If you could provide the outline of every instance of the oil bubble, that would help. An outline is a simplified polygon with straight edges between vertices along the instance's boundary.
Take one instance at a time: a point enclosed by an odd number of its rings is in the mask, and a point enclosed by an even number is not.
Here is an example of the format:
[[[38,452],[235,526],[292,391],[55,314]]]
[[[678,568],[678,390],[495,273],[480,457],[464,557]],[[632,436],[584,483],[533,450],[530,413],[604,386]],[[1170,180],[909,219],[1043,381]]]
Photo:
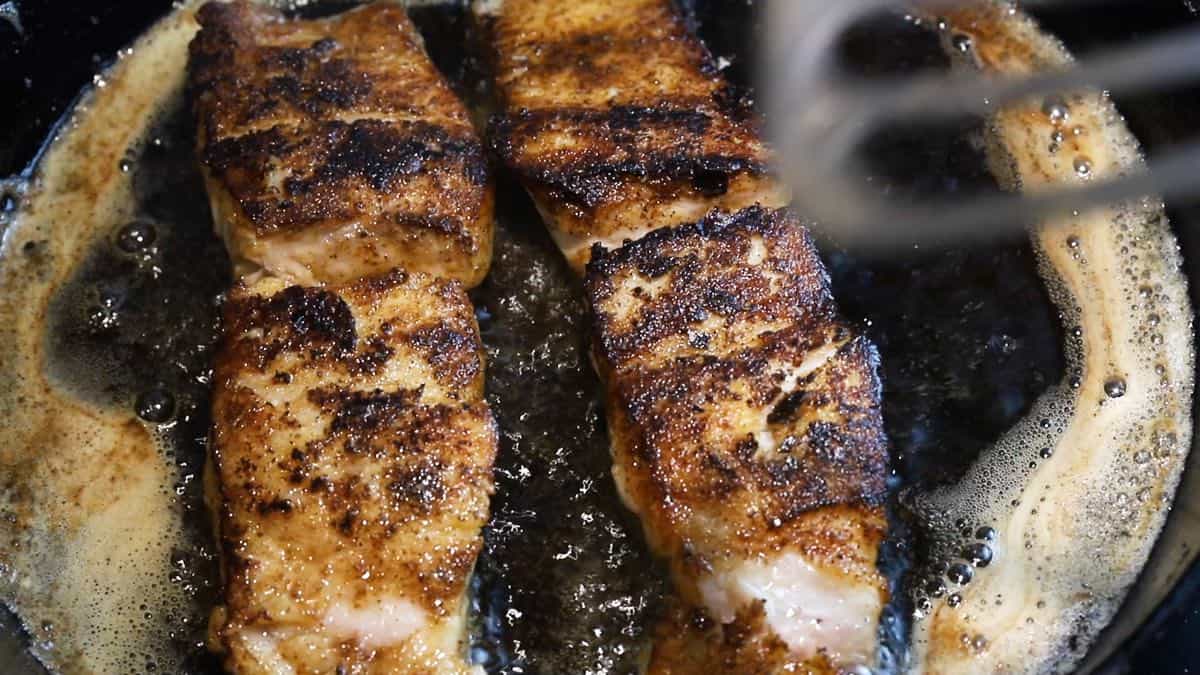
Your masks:
[[[160,387],[155,387],[140,394],[135,403],[135,409],[138,416],[147,422],[162,423],[169,421],[175,413],[175,398],[171,393]]]
[[[959,585],[964,585],[969,583],[973,577],[973,572],[970,566],[965,563],[960,562],[952,564],[947,574],[947,578],[952,582]]]
[[[1049,96],[1044,100],[1042,108],[1043,113],[1047,115],[1052,123],[1057,125],[1063,123],[1069,118],[1070,112],[1068,105],[1061,96]]]
[[[983,543],[975,543],[970,545],[964,550],[963,555],[965,558],[977,567],[985,567],[989,565],[993,558],[993,551],[991,547]]]
[[[1119,398],[1125,395],[1126,391],[1126,383],[1122,378],[1114,377],[1107,380],[1104,384],[1104,390],[1106,395],[1111,398]]]
[[[118,248],[127,253],[136,253],[145,249],[152,245],[156,238],[156,232],[153,225],[144,221],[135,221],[124,226],[118,231],[116,241]]]

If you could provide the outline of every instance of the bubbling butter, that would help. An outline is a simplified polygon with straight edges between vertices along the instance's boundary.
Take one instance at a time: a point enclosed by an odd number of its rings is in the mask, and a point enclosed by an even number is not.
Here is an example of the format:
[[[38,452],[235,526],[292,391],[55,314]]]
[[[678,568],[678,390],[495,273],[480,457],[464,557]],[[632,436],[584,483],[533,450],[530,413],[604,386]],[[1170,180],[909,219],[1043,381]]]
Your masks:
[[[932,560],[916,600],[913,669],[927,673],[1064,672],[1074,667],[1112,616],[1144,564],[1168,513],[1191,443],[1194,364],[1192,319],[1179,252],[1159,199],[1149,197],[1052,217],[1031,230],[1049,292],[1060,311],[1067,334],[1067,379],[1045,393],[1025,419],[984,452],[960,483],[916,498],[915,508],[933,534]],[[1137,171],[1144,165],[1138,145],[1105,93],[1080,91],[1002,107],[987,123],[989,162],[1005,188],[1029,192]],[[942,21],[944,45],[958,65],[996,74],[1017,75],[1069,66],[1072,59],[1064,47],[1013,6],[1000,2],[967,6]]]
[[[18,197],[19,207],[5,217],[0,266],[0,414],[4,419],[0,440],[0,599],[17,613],[30,636],[32,652],[53,671],[79,673],[183,672],[182,650],[166,647],[185,639],[196,610],[173,562],[177,551],[191,548],[175,487],[181,470],[170,456],[160,426],[137,419],[134,406],[99,405],[82,399],[48,373],[47,327],[53,301],[95,244],[135,215],[134,185],[123,158],[142,143],[167,103],[181,99],[188,44],[197,27],[189,8],[177,9],[119,55],[118,61],[99,77],[56,131]]]

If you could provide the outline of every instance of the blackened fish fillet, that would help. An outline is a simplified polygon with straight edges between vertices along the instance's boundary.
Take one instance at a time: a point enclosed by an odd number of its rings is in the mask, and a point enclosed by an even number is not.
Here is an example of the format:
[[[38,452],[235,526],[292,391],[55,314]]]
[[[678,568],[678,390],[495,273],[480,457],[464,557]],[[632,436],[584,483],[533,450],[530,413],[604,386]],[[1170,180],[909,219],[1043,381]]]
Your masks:
[[[702,608],[712,626],[686,641],[676,629],[655,648],[652,672],[699,672],[680,665],[686,653],[705,653],[697,663],[720,662],[725,649],[745,650],[745,643],[773,639],[779,663],[821,668],[874,662],[877,619],[887,592],[874,563],[887,526],[883,513],[887,452],[883,431],[873,348],[839,321],[823,269],[805,229],[788,212],[751,208],[734,215],[715,214],[695,225],[660,230],[612,252],[597,251],[587,272],[586,287],[595,329],[593,354],[605,381],[616,481],[626,503],[640,516],[652,548],[669,561],[678,592],[688,606]],[[786,672],[781,670],[744,671],[735,658],[723,672]]]
[[[198,146],[219,227],[244,276],[226,302],[224,333],[215,364],[211,455],[206,472],[210,505],[216,514],[226,592],[210,623],[210,643],[238,674],[432,675],[482,672],[466,658],[466,586],[483,541],[497,440],[496,426],[483,397],[483,355],[472,306],[463,287],[480,282],[491,259],[492,199],[482,149],[464,110],[425,56],[419,36],[399,5],[369,5],[325,20],[287,20],[274,10],[239,2],[207,5],[197,13],[202,27],[191,48],[191,82],[198,122]]]
[[[595,242],[612,248],[661,226],[696,221],[713,208],[732,210],[756,204],[783,206],[787,197],[768,173],[770,154],[758,136],[758,123],[747,102],[725,83],[708,51],[690,32],[670,0],[503,0],[475,3],[490,44],[497,93],[505,112],[490,127],[491,146],[527,187],[569,262],[581,272]]]
[[[469,673],[465,659],[465,590],[481,545],[480,530],[486,521],[497,439],[495,424],[483,398],[483,360],[472,307],[458,282],[396,272],[346,285],[307,289],[270,278],[235,288],[225,308],[225,334],[215,366],[210,496],[217,507],[226,593],[212,623],[213,641],[225,652],[228,667],[236,673]]]
[[[330,18],[307,21],[288,20],[275,10],[245,2],[207,4],[197,13],[202,29],[191,45],[191,89],[198,121],[198,151],[204,168],[216,223],[243,274],[259,269],[298,283],[345,282],[398,267],[458,279],[470,287],[482,281],[491,258],[494,196],[487,174],[484,152],[466,110],[425,54],[422,40],[400,4],[370,4]]]

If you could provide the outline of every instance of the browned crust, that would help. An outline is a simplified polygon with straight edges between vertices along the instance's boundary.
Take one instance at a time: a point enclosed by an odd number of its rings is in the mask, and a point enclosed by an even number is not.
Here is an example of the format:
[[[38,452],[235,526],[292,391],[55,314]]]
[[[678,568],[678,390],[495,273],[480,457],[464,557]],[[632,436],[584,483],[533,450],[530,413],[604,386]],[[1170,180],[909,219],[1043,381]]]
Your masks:
[[[592,354],[605,385],[616,482],[626,502],[640,517],[652,547],[669,561],[684,612],[702,603],[698,580],[785,551],[797,552],[829,574],[886,597],[886,586],[874,563],[887,526],[882,511],[887,467],[874,348],[840,321],[822,264],[804,228],[791,213],[747,206],[779,207],[787,198],[769,173],[770,156],[748,103],[731,91],[671,0],[502,0],[482,15],[503,113],[491,119],[491,148],[521,178],[573,266],[592,258],[584,281],[594,329]],[[762,622],[761,614],[697,631],[668,620],[657,637],[652,673],[832,671],[824,656],[796,665]],[[715,214],[689,225],[711,209],[737,210],[736,215]]]
[[[730,358],[708,357],[678,359],[660,369],[639,369],[614,377],[613,398],[625,419],[618,425],[631,445],[632,460],[644,465],[659,501],[671,503],[671,511],[705,504],[716,507],[752,494],[757,513],[754,526],[765,531],[760,544],[767,548],[788,542],[787,534],[769,535],[808,511],[822,506],[881,501],[885,488],[886,455],[871,374],[872,356],[861,338],[848,344],[822,369],[800,380],[795,391],[782,396],[766,355],[747,352]],[[769,410],[766,428],[783,440],[778,451],[762,457],[759,444],[750,434],[728,438],[731,447],[714,447],[703,442],[702,434],[726,420],[706,414],[709,407],[719,412],[727,404]]]
[[[619,106],[601,110],[524,110],[493,118],[489,127],[492,149],[527,185],[546,191],[548,199],[591,209],[622,200],[624,182],[631,178],[656,184],[685,183],[703,196],[723,195],[732,176],[742,173],[761,176],[767,174],[767,153],[758,138],[757,124],[740,104],[685,108],[673,101],[659,101],[652,107]]]
[[[795,348],[812,349],[831,339],[844,340],[849,333],[839,329],[836,307],[829,288],[829,281],[807,230],[790,211],[749,208],[734,214],[715,213],[698,223],[659,230],[610,252],[597,247],[587,271],[586,288],[594,316],[596,350],[605,370],[622,369],[634,362],[653,361],[685,355],[714,355],[752,344],[750,339],[761,338],[773,344],[793,342]],[[759,263],[749,263],[756,240],[761,246]],[[633,277],[639,279],[631,288],[617,287]],[[652,293],[646,289],[652,284],[658,287]]]
[[[373,649],[323,635],[322,619],[332,603],[366,603],[400,596],[424,609],[433,623],[450,620],[461,611],[466,585],[482,543],[479,532],[487,518],[497,440],[496,425],[484,401],[482,349],[470,302],[458,283],[398,272],[340,287],[304,288],[269,280],[234,290],[224,310],[225,334],[214,369],[212,459],[219,489],[222,560],[226,582],[225,607],[216,616],[215,635],[235,671],[253,662],[241,637],[249,631],[294,631],[280,641],[280,654],[319,673],[347,666],[349,672],[427,672],[402,668],[415,662],[389,648]]]
[[[346,199],[348,187],[367,199],[390,200],[390,193],[406,188],[421,177],[445,188],[440,194],[429,190],[419,204],[401,204],[401,209],[373,214],[376,221],[398,226],[430,229],[453,238],[468,252],[474,247],[472,221],[464,219],[451,208],[437,208],[431,199],[450,207],[455,199],[473,201],[478,210],[487,181],[486,163],[480,145],[470,129],[449,129],[421,121],[390,122],[360,118],[351,122],[323,121],[296,128],[278,126],[240,136],[224,138],[206,144],[201,157],[211,172],[232,193],[259,236],[279,230],[302,229],[331,220],[345,222],[364,216],[365,203]],[[273,172],[282,162],[297,167],[283,182],[281,191],[263,189]]]
[[[389,3],[365,6],[331,18],[311,21],[286,20],[275,10],[241,1],[207,4],[196,13],[202,28],[190,46],[190,86],[199,127],[198,144],[220,220],[236,256],[271,268],[263,251],[273,242],[294,242],[304,233],[313,232],[310,249],[326,234],[343,226],[357,227],[358,238],[339,237],[347,255],[361,258],[359,266],[322,265],[321,255],[300,253],[302,264],[313,269],[313,281],[345,282],[362,275],[383,272],[399,264],[413,270],[439,272],[473,285],[482,280],[491,254],[492,198],[485,153],[464,107],[425,54],[420,37],[401,6]]]
[[[735,175],[767,175],[769,154],[759,137],[759,125],[747,102],[722,79],[713,59],[669,0],[569,1],[505,0],[498,14],[483,17],[484,31],[489,37],[497,91],[505,111],[491,120],[489,137],[495,153],[521,177],[527,188],[559,206],[566,204],[591,212],[622,201],[627,188],[634,183],[661,185],[674,194],[684,185],[695,186],[700,197],[719,197]]]
[[[885,523],[859,514],[842,523],[838,509],[876,509],[886,495],[887,446],[883,430],[875,350],[862,338],[854,337],[838,320],[824,272],[808,234],[790,212],[751,209],[732,216],[716,214],[696,225],[661,230],[612,252],[595,251],[585,286],[593,315],[595,360],[607,383],[614,460],[625,496],[642,518],[653,547],[670,560],[685,598],[697,600],[689,587],[699,575],[726,560],[742,560],[798,546],[812,559],[872,584],[881,584],[873,563]],[[760,448],[757,432],[769,432],[775,447]]]

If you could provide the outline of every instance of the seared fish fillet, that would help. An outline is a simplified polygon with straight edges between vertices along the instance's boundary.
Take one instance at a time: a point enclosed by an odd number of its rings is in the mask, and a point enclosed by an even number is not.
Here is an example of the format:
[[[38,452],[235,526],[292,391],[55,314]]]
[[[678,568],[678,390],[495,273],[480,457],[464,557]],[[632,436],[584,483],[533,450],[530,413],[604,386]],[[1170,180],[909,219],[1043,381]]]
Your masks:
[[[492,255],[493,191],[487,177],[485,154],[464,107],[426,56],[421,38],[400,4],[372,4],[327,19],[292,22],[264,5],[210,3],[197,12],[202,29],[191,45],[191,89],[198,121],[198,150],[206,174],[215,220],[242,274],[258,270],[305,285],[346,282],[397,267],[436,274],[474,286],[484,278]]]
[[[398,272],[345,285],[305,289],[272,277],[236,287],[225,306],[225,333],[215,366],[210,496],[219,507],[219,529],[227,596],[211,622],[212,640],[225,654],[226,667],[239,674],[402,674],[483,673],[465,662],[465,590],[481,545],[480,530],[486,521],[497,438],[495,423],[483,399],[483,361],[472,307],[458,282]]]
[[[788,198],[768,174],[769,153],[758,136],[758,124],[747,102],[736,95],[720,76],[715,63],[700,41],[691,34],[670,0],[484,0],[474,5],[491,44],[496,91],[504,112],[494,119],[489,133],[493,149],[519,177],[533,198],[570,263],[581,272],[596,242],[612,248],[664,225],[694,222],[715,207],[730,211],[751,205],[784,206]]]
[[[206,5],[198,13],[202,28],[191,47],[191,80],[198,122],[198,143],[218,224],[244,276],[224,306],[225,331],[215,364],[211,457],[205,474],[222,552],[225,599],[210,621],[210,641],[230,671],[245,675],[428,675],[482,673],[466,661],[466,586],[482,543],[497,443],[496,425],[483,399],[483,356],[474,313],[463,287],[480,282],[491,259],[492,197],[482,148],[462,107],[428,60],[413,26],[399,5],[371,5],[318,21],[284,20],[276,11],[236,2]]]
[[[657,674],[824,672],[875,662],[877,621],[886,598],[886,586],[874,563],[887,526],[883,511],[887,450],[882,428],[874,349],[840,323],[824,270],[805,229],[783,207],[788,197],[769,173],[770,157],[748,103],[733,94],[703,46],[690,32],[671,0],[478,0],[474,8],[490,41],[500,113],[491,123],[493,149],[522,179],[571,265],[583,270],[594,323],[594,360],[606,387],[615,479],[626,503],[640,516],[652,548],[669,561],[679,597],[657,629],[647,670]]]
[[[878,619],[887,590],[876,568],[877,549],[887,529],[883,511],[887,458],[873,348],[839,322],[824,269],[806,231],[789,211],[749,208],[734,215],[714,214],[697,224],[660,230],[612,252],[597,249],[587,271],[586,291],[595,327],[593,357],[606,384],[615,478],[624,500],[641,518],[651,546],[669,561],[677,591],[685,604],[659,633],[650,673],[697,673],[721,664],[723,673],[789,672],[797,666],[819,671],[874,662]]]

